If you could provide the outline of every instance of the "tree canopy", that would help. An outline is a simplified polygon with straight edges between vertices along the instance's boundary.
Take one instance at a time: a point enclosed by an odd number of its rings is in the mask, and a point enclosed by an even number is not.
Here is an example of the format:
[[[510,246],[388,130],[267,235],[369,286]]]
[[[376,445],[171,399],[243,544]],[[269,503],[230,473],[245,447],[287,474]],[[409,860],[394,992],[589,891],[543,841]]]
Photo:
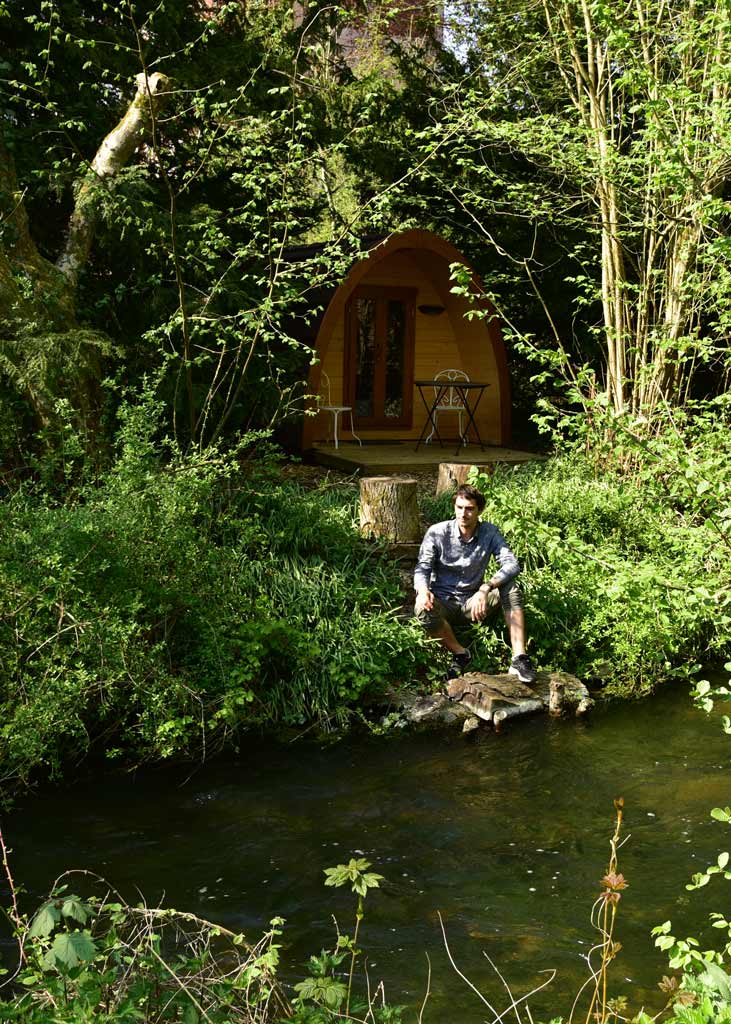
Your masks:
[[[0,362],[3,384],[2,434],[57,431],[64,415],[98,438],[104,419],[103,378],[126,384],[155,375],[178,437],[200,446],[249,426],[266,426],[299,406],[309,353],[291,335],[292,318],[311,316],[316,288],[343,275],[362,235],[420,225],[454,238],[480,270],[508,326],[515,370],[531,402],[563,376],[580,404],[602,396],[611,412],[652,423],[667,405],[726,389],[728,328],[729,14],[725,3],[671,0],[468,3],[457,8],[443,46],[435,36],[422,47],[391,39],[384,27],[396,11],[387,0],[364,8],[311,4],[298,22],[288,4],[108,3],[103,0],[26,0],[0,7],[0,209]],[[377,32],[355,63],[336,43],[348,25]],[[315,264],[291,259],[291,246],[314,241],[327,243]],[[530,359],[549,369],[540,379]]]

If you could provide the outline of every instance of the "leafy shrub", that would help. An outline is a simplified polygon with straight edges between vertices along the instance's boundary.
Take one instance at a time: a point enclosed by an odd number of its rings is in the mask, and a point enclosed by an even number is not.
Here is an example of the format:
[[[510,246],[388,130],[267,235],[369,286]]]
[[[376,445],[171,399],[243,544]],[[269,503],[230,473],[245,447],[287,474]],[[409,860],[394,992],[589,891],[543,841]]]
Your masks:
[[[731,619],[720,596],[727,585],[726,550],[713,523],[701,515],[692,519],[658,486],[651,487],[646,479],[596,469],[595,461],[574,452],[543,463],[498,468],[493,476],[478,475],[476,482],[488,500],[482,517],[497,524],[521,560],[532,650],[540,665],[608,680],[608,692],[639,695],[667,677],[714,656],[729,642]],[[451,516],[451,497],[425,503],[424,512],[431,521]]]
[[[235,741],[242,729],[268,725],[343,722],[350,707],[385,684],[412,675],[425,659],[426,646],[413,626],[400,624],[389,610],[402,602],[396,570],[357,536],[354,491],[325,488],[308,492],[275,476],[271,463],[253,464],[215,450],[184,455],[171,444],[155,439],[156,408],[143,405],[126,410],[116,462],[105,476],[60,504],[43,493],[21,488],[0,503],[0,587],[6,598],[0,618],[0,747],[5,783],[28,782],[40,772],[54,776],[90,751],[136,759],[204,755]]]
[[[10,911],[21,956],[15,975],[4,981],[16,981],[17,991],[8,990],[0,999],[1,1020],[33,1024],[81,1024],[90,1021],[130,1024],[139,1021],[181,1021],[185,1024],[265,1024],[275,1016],[289,1015],[290,1007],[276,979],[282,919],[274,918],[270,929],[254,947],[243,936],[192,915],[168,909],[129,905],[100,879],[95,879],[97,892],[83,898],[68,892],[69,881],[88,886],[89,872],[67,872],[29,922]]]

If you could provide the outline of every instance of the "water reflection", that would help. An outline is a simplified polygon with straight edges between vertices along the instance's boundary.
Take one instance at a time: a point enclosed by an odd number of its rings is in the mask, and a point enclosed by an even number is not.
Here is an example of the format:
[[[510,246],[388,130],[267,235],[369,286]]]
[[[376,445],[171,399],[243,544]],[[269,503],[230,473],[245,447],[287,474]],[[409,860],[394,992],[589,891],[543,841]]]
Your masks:
[[[689,900],[684,885],[691,872],[714,858],[725,837],[707,815],[711,806],[729,803],[727,777],[729,742],[716,723],[693,711],[685,694],[669,693],[654,701],[600,711],[588,722],[531,720],[497,737],[488,733],[471,742],[459,736],[426,735],[354,742],[325,750],[298,744],[282,749],[252,743],[236,762],[206,767],[182,785],[173,772],[151,773],[137,780],[92,781],[67,792],[39,796],[4,823],[16,875],[36,898],[65,867],[85,867],[103,874],[133,900],[138,885],[149,902],[164,901],[256,935],[276,913],[288,918],[285,957],[291,977],[299,976],[305,957],[333,939],[332,913],[346,930],[352,923],[352,904],[344,893],[323,888],[323,868],[355,856],[365,855],[387,879],[382,892],[370,896],[363,937],[373,978],[384,978],[390,997],[418,1007],[427,977],[426,952],[432,960],[432,997],[426,1021],[482,1021],[484,1010],[448,966],[436,913],[441,912],[455,961],[501,1007],[501,986],[481,952],[485,948],[518,990],[541,983],[540,971],[555,967],[559,974],[550,991],[532,1002],[538,1016],[567,1011],[572,993],[585,975],[582,958],[594,940],[588,913],[608,858],[615,795],[625,796],[629,841],[621,853],[621,869],[631,883],[621,902],[618,937],[625,947],[615,971],[614,993],[645,992],[650,1007],[660,1006],[651,990],[666,967],[648,935],[653,924],[672,916],[683,933],[704,926],[711,899],[702,893]]]

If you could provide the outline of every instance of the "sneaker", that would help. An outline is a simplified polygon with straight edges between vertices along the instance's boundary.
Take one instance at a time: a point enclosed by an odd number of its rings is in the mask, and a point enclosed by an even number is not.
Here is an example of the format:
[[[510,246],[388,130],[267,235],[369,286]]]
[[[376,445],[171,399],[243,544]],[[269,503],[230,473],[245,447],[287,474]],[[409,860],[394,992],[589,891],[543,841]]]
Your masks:
[[[471,652],[467,650],[462,653],[456,653],[452,655],[452,660],[447,671],[447,681],[463,675],[472,658]]]
[[[528,655],[522,654],[514,657],[508,670],[509,674],[517,676],[520,681],[526,684],[531,684],[535,682],[537,678],[537,673]]]

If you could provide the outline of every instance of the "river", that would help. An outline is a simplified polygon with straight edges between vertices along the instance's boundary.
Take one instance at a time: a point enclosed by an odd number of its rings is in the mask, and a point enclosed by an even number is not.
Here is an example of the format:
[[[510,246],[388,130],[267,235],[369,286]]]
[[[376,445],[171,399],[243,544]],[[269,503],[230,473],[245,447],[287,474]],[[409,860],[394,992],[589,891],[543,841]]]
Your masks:
[[[95,778],[29,798],[3,821],[15,878],[27,891],[28,906],[43,896],[57,874],[73,866],[98,871],[133,901],[137,886],[147,900],[199,913],[255,938],[274,914],[286,917],[283,968],[290,981],[302,976],[306,956],[333,940],[333,913],[344,931],[352,927],[352,898],[323,886],[323,868],[364,855],[385,878],[382,888],[368,895],[361,937],[372,981],[383,979],[390,999],[414,1008],[404,1019],[414,1021],[426,987],[427,954],[432,964],[432,994],[423,1021],[440,1024],[484,1021],[487,1011],[451,968],[442,942],[437,913],[442,914],[454,960],[494,1005],[505,1006],[501,985],[482,953],[486,950],[518,995],[544,980],[541,970],[556,969],[553,986],[530,1001],[535,1018],[568,1012],[573,994],[586,975],[585,956],[595,938],[588,916],[608,859],[616,796],[624,797],[628,840],[621,851],[620,869],[630,883],[620,901],[617,934],[624,947],[612,969],[612,993],[629,995],[632,1013],[643,999],[651,1013],[662,1004],[655,984],[668,968],[648,933],[653,925],[671,917],[677,934],[719,935],[707,927],[707,911],[728,905],[727,883],[717,880],[699,893],[685,892],[687,879],[729,843],[723,826],[709,819],[709,808],[730,803],[728,770],[731,739],[723,735],[717,715],[710,718],[695,710],[682,687],[651,700],[600,708],[587,720],[524,719],[498,736],[486,731],[476,737],[435,733],[356,739],[326,747],[299,741],[284,747],[251,740],[236,759],[197,768],[187,779],[170,769],[121,778]]]

